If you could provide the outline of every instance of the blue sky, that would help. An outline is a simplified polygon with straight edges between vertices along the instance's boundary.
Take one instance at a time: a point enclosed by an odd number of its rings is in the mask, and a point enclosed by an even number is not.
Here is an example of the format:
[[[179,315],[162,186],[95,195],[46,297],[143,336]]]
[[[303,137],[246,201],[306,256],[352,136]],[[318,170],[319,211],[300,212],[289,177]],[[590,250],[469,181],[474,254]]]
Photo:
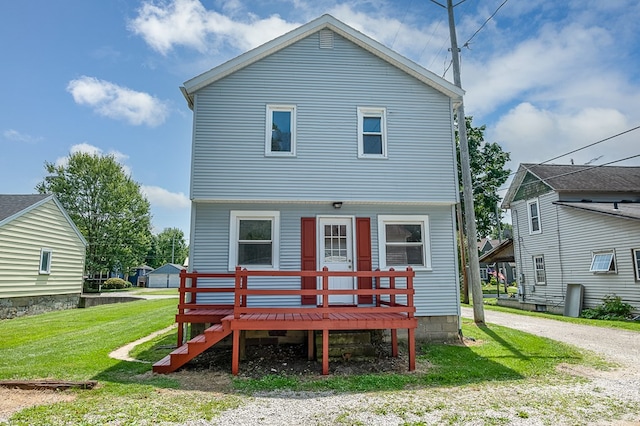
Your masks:
[[[0,193],[33,193],[35,185],[44,177],[44,162],[62,162],[70,152],[82,151],[114,155],[140,185],[151,203],[155,233],[166,227],[178,227],[189,233],[189,175],[192,114],[178,88],[183,82],[327,12],[452,82],[446,10],[427,0],[377,0],[361,1],[297,0],[269,1],[167,0],[161,1],[107,0],[23,0],[0,2],[0,79],[3,89],[0,101]],[[486,140],[499,143],[513,156],[509,167],[514,170],[520,162],[540,162],[640,125],[640,3],[635,0],[543,0],[533,1],[509,0],[461,52],[466,114],[474,116],[474,125],[487,125]],[[554,161],[601,164],[640,154],[640,131],[636,131]],[[464,45],[505,0],[467,0],[455,7],[459,45]],[[640,157],[615,164],[640,166]]]

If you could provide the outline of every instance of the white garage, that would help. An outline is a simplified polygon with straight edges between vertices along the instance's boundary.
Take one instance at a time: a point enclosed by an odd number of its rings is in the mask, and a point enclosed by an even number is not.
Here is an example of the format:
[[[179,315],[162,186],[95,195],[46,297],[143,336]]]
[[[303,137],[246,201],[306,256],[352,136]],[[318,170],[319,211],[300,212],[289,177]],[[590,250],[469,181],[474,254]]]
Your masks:
[[[179,273],[186,268],[177,264],[168,263],[148,273],[148,281],[147,286],[151,288],[179,288],[180,280]]]

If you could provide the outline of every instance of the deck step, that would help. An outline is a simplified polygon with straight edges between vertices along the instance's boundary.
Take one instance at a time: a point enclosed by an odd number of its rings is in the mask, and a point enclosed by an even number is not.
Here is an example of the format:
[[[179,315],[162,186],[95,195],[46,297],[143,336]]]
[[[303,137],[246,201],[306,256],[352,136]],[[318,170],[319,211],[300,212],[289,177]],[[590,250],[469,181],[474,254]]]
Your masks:
[[[231,333],[230,327],[217,324],[206,329],[203,334],[198,335],[183,345],[177,348],[164,358],[157,362],[153,366],[153,371],[162,374],[167,374],[177,370],[192,359],[223,339]]]

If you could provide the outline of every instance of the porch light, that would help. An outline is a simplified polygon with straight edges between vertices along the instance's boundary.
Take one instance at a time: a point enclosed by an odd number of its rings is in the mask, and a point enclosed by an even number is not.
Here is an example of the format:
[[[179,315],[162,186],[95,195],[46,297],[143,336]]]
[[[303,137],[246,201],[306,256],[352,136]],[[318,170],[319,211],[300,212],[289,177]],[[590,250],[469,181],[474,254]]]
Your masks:
[[[342,207],[343,203],[344,202],[337,201],[335,202],[332,203],[332,204],[335,209],[340,209]]]

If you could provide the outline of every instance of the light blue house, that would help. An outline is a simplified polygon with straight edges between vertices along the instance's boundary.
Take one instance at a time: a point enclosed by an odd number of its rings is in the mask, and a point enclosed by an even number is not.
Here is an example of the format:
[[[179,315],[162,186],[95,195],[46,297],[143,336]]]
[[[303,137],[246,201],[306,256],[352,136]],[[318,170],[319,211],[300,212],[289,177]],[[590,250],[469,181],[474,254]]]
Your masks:
[[[189,271],[230,272],[238,265],[249,269],[294,271],[323,269],[351,271],[414,267],[416,316],[420,317],[417,336],[438,339],[455,338],[459,329],[459,296],[455,206],[458,200],[453,110],[464,94],[459,88],[327,14],[187,81],[181,89],[194,114],[191,181],[192,210]],[[351,278],[334,278],[331,287],[370,287],[373,283]],[[315,288],[316,281],[284,277],[281,284],[293,289]],[[280,306],[315,304],[315,299],[282,297],[271,302]],[[330,303],[356,304],[369,302],[346,296]],[[198,303],[212,303],[214,294],[198,298]]]

